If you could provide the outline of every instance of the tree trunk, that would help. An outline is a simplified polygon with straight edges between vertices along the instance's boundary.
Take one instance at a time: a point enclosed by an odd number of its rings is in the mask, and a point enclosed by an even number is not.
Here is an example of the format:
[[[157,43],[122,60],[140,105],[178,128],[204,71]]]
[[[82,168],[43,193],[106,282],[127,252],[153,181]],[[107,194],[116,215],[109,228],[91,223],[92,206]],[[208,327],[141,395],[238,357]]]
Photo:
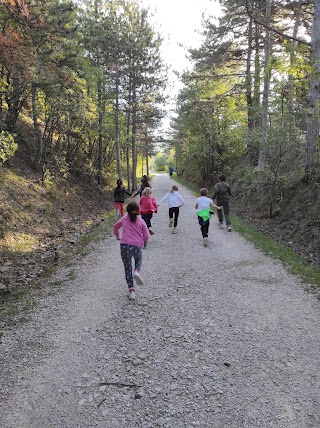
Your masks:
[[[13,132],[15,128],[16,122],[24,102],[21,98],[22,96],[22,90],[19,78],[13,76],[12,82],[10,82],[10,77],[8,76],[7,80],[8,86],[12,89],[7,92],[6,96],[6,100],[8,108],[6,117],[5,121],[8,132]]]
[[[312,181],[314,177],[315,167],[315,159],[319,138],[319,113],[320,91],[320,14],[320,1],[314,1],[314,14],[311,43],[311,60],[313,68],[313,71],[310,77],[309,84],[307,114],[306,152],[305,167],[305,180],[307,183]]]
[[[269,99],[270,84],[271,74],[271,68],[270,64],[271,56],[272,45],[271,32],[268,28],[265,28],[264,57],[264,81],[263,94],[262,105],[261,128],[261,148],[260,146],[258,165],[259,169],[263,169],[265,165],[265,148],[267,143],[268,133],[268,121]],[[266,0],[266,18],[265,20],[267,25],[270,26],[271,18],[271,0]]]
[[[32,83],[31,93],[32,103],[32,109],[33,121],[34,133],[36,137],[37,143],[37,152],[35,160],[35,163],[38,164],[43,160],[43,153],[44,149],[43,144],[43,137],[41,129],[38,122],[38,113],[36,103],[36,93],[37,89],[36,84]]]
[[[136,138],[136,125],[137,127],[136,120],[137,120],[136,113],[137,115],[136,106],[136,93],[135,82],[133,82],[132,93],[132,133],[131,137],[132,147],[131,145],[132,153],[132,185],[133,189],[136,189],[137,187],[136,173],[137,167],[137,159]]]
[[[121,159],[120,145],[119,130],[119,73],[118,64],[116,67],[116,83],[115,87],[116,91],[115,96],[115,122],[116,144],[116,151],[117,167],[118,177],[121,181],[122,180]]]
[[[0,133],[3,129],[3,103],[4,99],[3,94],[3,90],[1,90],[0,93]],[[2,82],[4,78],[4,66],[1,66],[0,81]]]
[[[292,122],[292,127],[296,126],[295,125],[294,114],[295,109],[294,108],[294,91],[293,76],[291,73],[288,78],[288,107],[290,115],[290,119]],[[296,16],[293,32],[293,38],[297,38],[299,26],[300,25],[302,9],[302,2],[305,0],[299,0],[296,11],[295,10]],[[293,70],[295,59],[295,54],[298,42],[294,40],[291,44],[290,55],[290,66]]]
[[[130,128],[131,124],[130,115],[130,109],[129,107],[127,114],[127,120],[126,139],[126,157],[127,173],[128,189],[132,189],[130,190],[133,191],[133,186],[131,187],[131,174],[130,161]],[[130,105],[130,100],[129,103]]]
[[[100,78],[97,85],[98,107],[98,175],[97,179],[98,185],[102,185],[102,178],[103,158],[103,137],[102,126],[103,122],[102,109],[102,83]]]
[[[255,159],[253,143],[252,138],[252,134],[254,127],[254,111],[253,107],[252,86],[251,66],[252,56],[253,27],[253,21],[250,17],[248,28],[248,51],[246,65],[246,91],[247,113],[247,124],[248,154],[250,165],[255,165]]]
[[[261,114],[259,114],[261,106],[260,96],[261,76],[260,46],[261,34],[261,26],[255,22],[254,31],[255,50],[254,67],[254,71],[253,94],[253,106],[252,113],[253,127],[253,131],[256,130],[261,129]],[[259,150],[256,135],[256,131],[251,137],[253,139],[253,143],[251,156],[252,158],[252,166],[258,166]]]
[[[132,82],[131,75],[129,75],[128,93],[127,108],[127,115],[126,136],[126,155],[127,175],[128,189],[134,190],[133,185],[131,181],[131,177],[130,158],[130,146],[131,148],[130,139],[131,117],[131,102],[132,92],[131,94],[132,86]]]

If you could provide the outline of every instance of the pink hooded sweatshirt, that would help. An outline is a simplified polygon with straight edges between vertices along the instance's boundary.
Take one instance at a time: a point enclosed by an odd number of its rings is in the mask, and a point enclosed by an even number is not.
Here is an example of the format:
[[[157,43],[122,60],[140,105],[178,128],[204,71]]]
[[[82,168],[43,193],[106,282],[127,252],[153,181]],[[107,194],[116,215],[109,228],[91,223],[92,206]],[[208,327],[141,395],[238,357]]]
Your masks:
[[[131,222],[130,218],[128,214],[127,214],[118,221],[114,224],[113,228],[116,238],[120,240],[120,244],[127,244],[135,246],[142,248],[144,247],[144,242],[148,240],[150,235],[147,227],[145,222],[139,217],[137,217],[135,222]],[[122,226],[122,235],[120,239],[120,235],[119,231]]]
[[[158,211],[158,206],[156,200],[152,197],[148,196],[141,196],[140,201],[140,213],[143,214],[151,214]]]

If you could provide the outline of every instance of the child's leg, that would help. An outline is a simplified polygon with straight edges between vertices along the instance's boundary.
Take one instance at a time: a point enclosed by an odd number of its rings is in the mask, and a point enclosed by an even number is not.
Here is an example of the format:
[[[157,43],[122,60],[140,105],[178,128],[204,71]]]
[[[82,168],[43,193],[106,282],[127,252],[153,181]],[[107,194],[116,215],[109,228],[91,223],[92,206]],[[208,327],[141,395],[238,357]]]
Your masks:
[[[125,276],[127,283],[129,289],[134,289],[134,286],[132,272],[132,258],[134,250],[134,248],[138,248],[137,247],[127,244],[120,244],[120,251],[125,271]]]
[[[124,215],[124,203],[120,203],[120,214],[122,218]]]
[[[169,208],[169,227],[171,228],[173,224],[174,208]]]
[[[198,216],[198,221],[201,228],[202,237],[205,238],[209,237],[208,236],[209,224],[209,220],[205,221],[204,221],[202,217]]]
[[[120,202],[116,202],[115,204],[116,214],[118,219],[119,219],[124,215],[122,214],[121,216],[121,204]],[[122,207],[122,213],[123,211],[123,205]]]
[[[142,218],[145,222],[149,230],[150,227],[151,229],[151,220],[150,222],[152,215],[153,214],[142,214],[141,216]]]
[[[151,220],[153,216],[153,214],[148,214],[149,218],[149,227],[147,228],[151,229],[152,228],[151,221]]]
[[[142,263],[142,252],[141,248],[136,246],[132,246],[133,250],[132,251],[132,255],[134,259],[135,263],[135,271],[140,271]]]
[[[173,208],[174,212],[174,227],[177,227],[178,220],[179,214],[179,207],[175,207]]]

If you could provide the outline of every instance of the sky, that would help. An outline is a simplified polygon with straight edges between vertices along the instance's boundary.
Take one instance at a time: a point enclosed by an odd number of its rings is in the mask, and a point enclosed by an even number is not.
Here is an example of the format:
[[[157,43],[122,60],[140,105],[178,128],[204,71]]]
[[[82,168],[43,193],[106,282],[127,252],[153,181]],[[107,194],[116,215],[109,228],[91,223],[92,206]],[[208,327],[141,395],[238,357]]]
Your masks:
[[[187,48],[195,48],[201,45],[202,36],[200,35],[201,27],[202,15],[215,17],[219,16],[220,8],[216,0],[141,0],[141,4],[149,9],[154,16],[151,20],[157,31],[161,34],[164,40],[161,52],[165,62],[172,67],[168,77],[172,83],[170,90],[173,99],[168,109],[174,108],[174,98],[182,87],[182,84],[175,75],[174,71],[182,72],[184,70],[192,66],[186,57],[187,51],[181,45]]]

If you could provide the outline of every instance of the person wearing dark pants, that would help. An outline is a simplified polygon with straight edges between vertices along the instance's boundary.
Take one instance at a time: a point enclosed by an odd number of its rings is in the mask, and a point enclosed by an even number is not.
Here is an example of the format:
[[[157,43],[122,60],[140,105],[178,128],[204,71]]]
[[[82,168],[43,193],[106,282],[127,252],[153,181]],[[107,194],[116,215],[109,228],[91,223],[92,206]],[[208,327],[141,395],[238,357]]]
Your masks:
[[[219,178],[219,182],[215,186],[213,195],[212,200],[216,199],[217,205],[222,206],[223,210],[217,211],[219,223],[219,227],[223,227],[223,214],[224,216],[228,231],[231,232],[232,228],[230,217],[230,207],[229,202],[231,194],[231,189],[230,185],[226,182],[226,178],[223,173]]]
[[[203,244],[206,248],[208,244],[208,236],[210,221],[210,219],[212,212],[213,207],[219,210],[223,207],[217,207],[211,199],[207,197],[209,191],[205,188],[200,189],[200,197],[196,201],[195,207],[197,211],[198,221],[200,226],[203,239]]]
[[[173,234],[177,233],[177,226],[179,214],[180,209],[185,203],[184,199],[178,191],[178,187],[177,185],[173,185],[171,190],[159,201],[158,205],[159,205],[166,201],[168,202],[169,210],[169,228],[173,227],[172,232]]]
[[[201,229],[202,237],[204,238],[208,238],[209,229],[210,221],[208,220],[204,220],[204,218],[198,215],[198,221]]]
[[[148,228],[150,234],[153,235],[154,233],[152,229],[151,220],[153,216],[153,213],[157,213],[158,207],[156,200],[151,196],[152,192],[152,190],[150,187],[146,187],[143,191],[140,200],[140,211],[142,219],[144,220]]]
[[[173,227],[176,228],[177,226],[179,214],[179,207],[170,207],[169,210],[169,220],[171,223],[171,225],[173,220]]]
[[[145,223],[139,216],[140,213],[139,208],[139,204],[135,201],[130,201],[127,206],[127,214],[114,224],[113,228],[115,236],[120,242],[120,252],[122,261],[124,266],[126,282],[127,282],[130,300],[135,300],[135,291],[133,279],[135,280],[138,285],[143,285],[143,281],[140,274],[142,259],[142,249],[149,238],[149,232]],[[134,259],[134,275],[132,275],[132,259]],[[122,233],[120,238],[120,230],[122,227]]]

